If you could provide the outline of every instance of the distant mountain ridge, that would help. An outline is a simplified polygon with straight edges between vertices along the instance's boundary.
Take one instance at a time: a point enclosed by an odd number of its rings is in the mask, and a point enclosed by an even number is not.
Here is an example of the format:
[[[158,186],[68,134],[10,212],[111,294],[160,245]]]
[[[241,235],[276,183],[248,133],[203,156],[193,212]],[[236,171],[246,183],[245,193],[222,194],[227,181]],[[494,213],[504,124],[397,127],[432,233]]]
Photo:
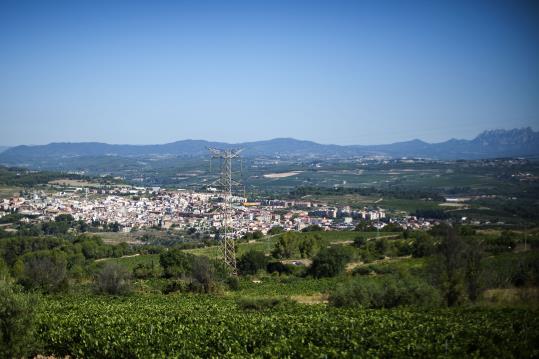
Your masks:
[[[428,143],[417,139],[408,141],[382,145],[345,145],[321,144],[311,141],[299,140],[291,138],[277,138],[269,140],[234,144],[188,139],[160,145],[122,145],[93,142],[77,143],[52,143],[47,145],[11,147],[0,153],[0,163],[9,165],[28,164],[45,159],[92,156],[144,157],[149,156],[208,156],[207,147],[228,148],[237,147],[244,148],[244,156],[322,157],[337,157],[341,158],[357,156],[384,156],[393,158],[410,157],[417,157],[437,159],[473,159],[524,156],[539,156],[539,133],[529,128],[485,131],[472,140],[451,139],[440,143]]]

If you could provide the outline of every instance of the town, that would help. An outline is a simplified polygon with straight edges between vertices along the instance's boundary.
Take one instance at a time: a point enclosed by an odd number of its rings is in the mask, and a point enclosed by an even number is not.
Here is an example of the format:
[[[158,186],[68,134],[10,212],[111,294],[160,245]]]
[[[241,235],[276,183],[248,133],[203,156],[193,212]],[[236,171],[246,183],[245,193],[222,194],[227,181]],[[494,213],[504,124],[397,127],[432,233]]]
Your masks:
[[[34,190],[0,201],[0,218],[8,214],[15,212],[24,217],[22,222],[33,223],[52,221],[59,215],[71,215],[76,220],[101,228],[114,223],[117,231],[130,232],[147,228],[179,230],[193,229],[197,231],[215,233],[222,227],[224,196],[211,188],[206,192],[196,192],[184,190],[123,186],[110,189],[79,187],[65,187],[54,191]],[[353,209],[349,206],[337,207],[329,206],[325,203],[276,199],[250,202],[245,197],[233,196],[230,201],[232,237],[239,238],[250,232],[259,231],[266,235],[272,227],[280,226],[286,231],[294,230],[300,231],[310,226],[318,226],[323,230],[352,230],[361,222],[368,222],[378,230],[392,223],[404,229],[425,229],[431,226],[431,222],[411,216],[389,218],[383,208],[371,208]]]

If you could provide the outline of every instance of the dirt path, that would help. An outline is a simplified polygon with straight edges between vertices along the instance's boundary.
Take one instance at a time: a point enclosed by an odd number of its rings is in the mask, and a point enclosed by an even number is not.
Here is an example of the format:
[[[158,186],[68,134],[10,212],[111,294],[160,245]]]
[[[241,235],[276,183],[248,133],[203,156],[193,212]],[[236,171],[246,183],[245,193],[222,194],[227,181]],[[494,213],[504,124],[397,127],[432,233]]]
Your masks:
[[[136,253],[138,254],[128,255],[127,255],[115,258],[113,257],[104,258],[96,259],[95,262],[98,262],[113,259],[118,259],[134,257],[140,256],[140,253]]]

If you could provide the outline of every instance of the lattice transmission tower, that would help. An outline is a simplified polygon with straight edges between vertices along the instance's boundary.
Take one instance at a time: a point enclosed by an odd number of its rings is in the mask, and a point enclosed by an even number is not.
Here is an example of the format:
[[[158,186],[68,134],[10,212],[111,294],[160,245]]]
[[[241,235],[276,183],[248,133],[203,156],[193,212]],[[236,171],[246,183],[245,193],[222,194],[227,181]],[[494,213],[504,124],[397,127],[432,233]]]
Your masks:
[[[240,186],[239,182],[233,179],[232,163],[233,159],[238,158],[240,153],[244,149],[222,149],[208,148],[212,158],[221,159],[220,177],[213,183],[220,191],[223,195],[224,202],[222,207],[220,207],[221,217],[221,225],[222,231],[220,240],[222,249],[223,259],[225,263],[233,274],[237,276],[237,270],[235,244],[235,240],[229,230],[232,226],[232,191],[233,187]]]

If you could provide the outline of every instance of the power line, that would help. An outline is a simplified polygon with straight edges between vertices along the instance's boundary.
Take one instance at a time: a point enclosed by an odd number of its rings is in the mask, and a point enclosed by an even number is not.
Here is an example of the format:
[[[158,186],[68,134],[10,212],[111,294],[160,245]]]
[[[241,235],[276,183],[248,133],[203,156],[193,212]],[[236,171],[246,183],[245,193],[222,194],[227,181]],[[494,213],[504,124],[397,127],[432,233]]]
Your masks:
[[[233,274],[237,275],[236,251],[235,246],[235,240],[229,232],[229,228],[232,227],[232,188],[240,184],[233,179],[232,164],[233,159],[238,158],[242,149],[225,149],[207,148],[212,158],[219,158],[221,161],[221,166],[220,177],[213,183],[223,194],[224,204],[220,207],[221,219],[221,227],[224,235],[220,238],[224,262]]]

